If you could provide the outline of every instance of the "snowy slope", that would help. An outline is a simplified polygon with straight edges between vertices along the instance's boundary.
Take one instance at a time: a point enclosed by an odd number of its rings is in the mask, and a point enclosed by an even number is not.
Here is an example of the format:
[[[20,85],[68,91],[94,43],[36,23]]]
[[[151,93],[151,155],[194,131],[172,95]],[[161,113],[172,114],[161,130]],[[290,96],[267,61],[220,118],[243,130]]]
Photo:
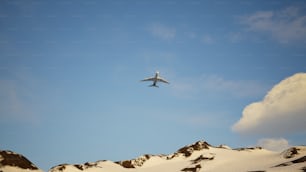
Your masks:
[[[173,154],[165,155],[144,155],[134,159],[116,162],[108,161],[106,160],[81,164],[66,164],[58,165],[50,169],[49,172],[133,172],[214,172],[280,172],[289,172],[302,171],[306,172],[306,146],[295,146],[280,153],[266,150],[259,147],[232,149],[224,144],[217,147],[212,146],[202,140],[193,144],[181,148]],[[22,155],[9,151],[0,151],[0,172],[43,172]]]
[[[42,172],[42,170],[38,169],[35,165],[22,155],[15,153],[11,151],[1,151],[0,149],[0,172]]]
[[[290,172],[297,171],[306,171],[306,146],[293,147],[281,153],[268,151],[259,147],[253,148],[232,149],[226,146],[214,147],[203,141],[199,141],[191,145],[185,146],[174,153],[169,155],[144,155],[132,160],[120,161],[121,162],[99,161],[93,163],[89,163],[73,165],[65,164],[56,166],[50,169],[50,172],[78,172],[82,171],[87,172],[156,172],[160,171],[171,172],[178,172],[182,171],[189,172],[227,172],[231,171],[236,172],[251,172],[268,171],[266,172],[286,171]]]

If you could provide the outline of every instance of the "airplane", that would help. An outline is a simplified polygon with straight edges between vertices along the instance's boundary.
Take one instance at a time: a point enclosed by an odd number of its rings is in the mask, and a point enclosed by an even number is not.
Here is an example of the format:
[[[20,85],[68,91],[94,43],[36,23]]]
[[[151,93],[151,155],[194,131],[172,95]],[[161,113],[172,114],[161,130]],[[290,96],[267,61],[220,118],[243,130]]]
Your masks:
[[[170,84],[169,82],[162,78],[160,76],[158,71],[157,70],[154,77],[152,77],[146,78],[140,81],[153,81],[153,84],[148,86],[153,87],[159,87],[157,84],[156,86],[157,82],[161,82],[165,83]]]

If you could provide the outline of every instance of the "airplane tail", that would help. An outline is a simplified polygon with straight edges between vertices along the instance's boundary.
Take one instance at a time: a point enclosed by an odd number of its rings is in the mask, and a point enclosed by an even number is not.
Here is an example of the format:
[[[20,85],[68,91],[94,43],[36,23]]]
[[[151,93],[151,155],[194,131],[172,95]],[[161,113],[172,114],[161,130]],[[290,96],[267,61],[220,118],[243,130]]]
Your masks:
[[[155,84],[151,84],[153,85],[149,85],[149,87],[154,87],[158,88],[160,87]]]

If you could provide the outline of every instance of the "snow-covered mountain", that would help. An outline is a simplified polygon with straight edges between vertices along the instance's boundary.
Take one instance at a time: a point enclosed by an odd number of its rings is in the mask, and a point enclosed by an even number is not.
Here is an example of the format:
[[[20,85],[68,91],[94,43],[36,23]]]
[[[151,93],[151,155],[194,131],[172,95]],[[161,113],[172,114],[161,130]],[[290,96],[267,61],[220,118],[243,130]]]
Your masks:
[[[206,142],[202,141],[199,141],[193,144],[188,145],[169,155],[144,155],[135,159],[117,162],[105,161],[98,161],[93,163],[89,163],[73,165],[64,164],[53,167],[49,172],[78,172],[82,171],[89,172],[157,172],[159,171],[164,172],[209,172],[207,171],[216,172],[239,172],[288,171],[306,171],[306,146],[293,147],[281,153],[273,152],[258,147],[252,148],[246,148],[232,149],[227,146],[223,145],[216,147],[212,146]]]
[[[30,161],[22,155],[15,153],[11,151],[4,151],[0,150],[0,172],[38,172],[42,172],[42,170],[41,170],[37,167]]]
[[[62,164],[51,168],[48,172],[129,172],[207,172],[275,172],[283,171],[286,172],[302,171],[306,172],[306,146],[300,146],[292,147],[280,153],[266,150],[259,147],[244,148],[232,149],[224,144],[217,147],[211,145],[204,141],[199,141],[195,143],[181,148],[174,153],[167,155],[151,155],[147,154],[134,159],[115,162],[105,160],[94,162],[89,162],[82,164]],[[19,164],[19,160],[15,157],[12,162],[7,161],[8,155],[1,153],[0,162],[0,171],[7,172],[9,168],[27,169],[27,171],[40,171],[32,164],[25,167]],[[20,156],[20,155],[9,152],[9,154],[12,154]],[[25,158],[20,158],[20,161],[24,161]]]

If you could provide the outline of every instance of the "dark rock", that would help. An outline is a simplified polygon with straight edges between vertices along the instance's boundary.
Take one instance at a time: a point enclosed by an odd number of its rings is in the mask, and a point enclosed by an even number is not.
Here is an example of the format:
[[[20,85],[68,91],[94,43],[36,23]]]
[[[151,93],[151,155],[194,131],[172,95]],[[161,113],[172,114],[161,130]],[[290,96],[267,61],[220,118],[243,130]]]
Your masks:
[[[191,172],[197,172],[202,168],[200,164],[197,165],[193,167],[185,168],[180,171]]]
[[[125,168],[131,168],[140,167],[149,159],[154,155],[145,154],[145,155],[139,157],[135,159],[122,161],[114,162],[120,165]]]
[[[78,169],[83,171],[84,170],[82,165],[76,164],[75,163],[74,167],[78,168]]]
[[[98,166],[97,162],[95,163],[91,163],[87,162],[83,164],[70,164],[72,165],[66,164],[61,164],[51,168],[49,172],[56,171],[64,171],[66,168],[66,166],[72,166],[82,171],[92,167],[103,168],[99,166]]]
[[[284,158],[288,159],[293,157],[298,154],[298,151],[299,149],[295,147],[293,147],[288,149],[282,153]]]
[[[256,150],[256,149],[260,150],[263,148],[261,147],[257,146],[259,147],[255,147],[241,148],[237,148],[233,150],[241,151],[252,150]]]
[[[38,170],[38,168],[31,162],[26,158],[23,156],[19,154],[17,154],[11,151],[0,151],[0,156],[3,158],[0,158],[0,167],[3,166],[9,166],[18,167],[23,169]]]
[[[55,166],[50,169],[51,172],[54,170],[63,171],[67,168],[65,167],[69,164],[61,164],[56,166]]]
[[[204,160],[212,160],[215,158],[213,157],[205,157],[202,155],[199,156],[199,157],[193,160],[192,161],[193,164],[196,164]]]
[[[306,162],[306,156],[303,156],[303,157],[296,159],[292,161],[287,162],[274,166],[275,167],[289,166],[296,163],[301,163]]]
[[[306,156],[304,156],[295,160],[291,161],[293,163],[301,163],[306,162]]]
[[[132,160],[124,160],[126,161],[122,161],[118,162],[118,164],[125,168],[135,168],[134,163],[133,165]]]
[[[209,149],[209,145],[210,146],[207,142],[201,141],[199,141],[191,145],[186,146],[178,150],[177,153],[181,153],[185,155],[183,156],[189,157],[195,150],[198,151],[204,149]]]

